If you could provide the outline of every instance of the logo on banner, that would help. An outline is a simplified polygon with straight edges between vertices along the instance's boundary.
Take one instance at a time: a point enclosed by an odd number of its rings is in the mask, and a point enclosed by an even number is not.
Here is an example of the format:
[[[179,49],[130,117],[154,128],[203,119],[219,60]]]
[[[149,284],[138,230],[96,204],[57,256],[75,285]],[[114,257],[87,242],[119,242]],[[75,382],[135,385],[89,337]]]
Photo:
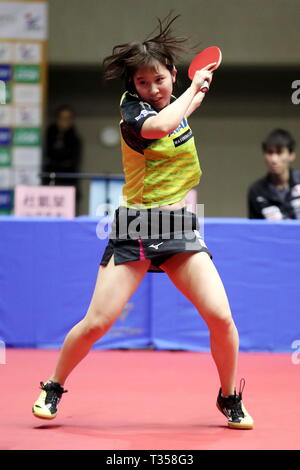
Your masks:
[[[41,31],[42,27],[41,23],[42,19],[42,17],[38,15],[34,15],[32,12],[28,12],[24,14],[25,24],[26,22],[26,27],[27,31],[35,31],[33,32]]]
[[[40,183],[39,173],[40,171],[40,167],[16,167],[14,173],[14,185],[38,186]]]
[[[11,149],[9,148],[2,148],[4,147],[0,148],[0,167],[3,166],[3,167],[10,166],[11,164]]]
[[[0,65],[0,81],[6,82],[11,81],[12,77],[12,67],[9,65]]]
[[[8,63],[12,62],[12,45],[9,43],[8,43],[2,42],[4,43],[0,43],[0,63]]]
[[[10,145],[12,141],[12,133],[10,128],[0,128],[0,145]]]
[[[21,62],[26,63],[24,62],[31,63],[39,63],[41,60],[41,49],[40,44],[30,43],[18,43],[17,42],[15,52],[16,50],[16,61],[17,63]]]
[[[12,206],[13,192],[9,190],[0,190],[0,209],[10,209]]]
[[[0,16],[0,38],[9,39],[46,39],[47,31],[47,2],[37,1],[26,2],[22,1],[1,1]]]
[[[22,127],[25,126],[40,126],[41,124],[41,110],[39,107],[21,106],[15,108],[15,122],[16,126]]]
[[[39,146],[40,144],[40,129],[36,128],[15,128],[14,130],[13,141],[14,145],[19,146]]]
[[[36,83],[40,81],[40,67],[37,65],[16,65],[14,68],[14,79],[16,82],[31,83]]]
[[[15,85],[14,86],[14,101],[19,104],[39,104],[41,99],[41,89],[40,85],[35,85],[29,84],[25,85],[17,84]]]

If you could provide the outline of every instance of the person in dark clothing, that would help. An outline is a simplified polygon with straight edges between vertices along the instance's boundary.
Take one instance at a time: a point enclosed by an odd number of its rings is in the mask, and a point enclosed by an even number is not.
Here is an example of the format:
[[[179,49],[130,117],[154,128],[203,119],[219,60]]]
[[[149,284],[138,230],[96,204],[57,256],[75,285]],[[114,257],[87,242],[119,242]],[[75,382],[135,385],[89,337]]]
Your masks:
[[[263,155],[269,172],[262,178],[252,184],[248,190],[248,217],[251,219],[266,219],[270,220],[293,219],[300,219],[300,171],[290,167],[290,164],[295,160],[296,156],[295,150],[296,144],[294,137],[288,131],[281,129],[274,129],[266,138],[262,144]]]
[[[82,152],[82,142],[77,132],[74,122],[74,112],[71,107],[63,105],[56,110],[56,121],[47,128],[45,139],[43,162],[43,172],[68,173],[77,173],[79,170]],[[42,179],[44,185],[54,184],[57,186],[75,186],[76,192],[76,198],[77,204],[80,198],[78,179],[64,179],[58,178],[51,182],[50,177],[46,177]]]

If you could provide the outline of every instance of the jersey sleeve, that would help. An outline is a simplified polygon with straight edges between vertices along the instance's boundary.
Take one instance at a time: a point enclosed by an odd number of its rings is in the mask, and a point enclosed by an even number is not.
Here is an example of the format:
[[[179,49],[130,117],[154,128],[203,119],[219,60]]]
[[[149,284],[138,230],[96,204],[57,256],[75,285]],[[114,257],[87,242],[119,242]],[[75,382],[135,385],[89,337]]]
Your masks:
[[[247,198],[248,218],[251,219],[262,219],[264,218],[261,211],[261,208],[257,201],[257,195],[253,185],[252,186],[248,188]]]
[[[121,114],[123,121],[130,125],[137,135],[140,135],[140,131],[143,124],[147,119],[158,114],[158,112],[148,103],[140,100],[137,96],[126,93],[124,97],[121,102],[120,108]]]

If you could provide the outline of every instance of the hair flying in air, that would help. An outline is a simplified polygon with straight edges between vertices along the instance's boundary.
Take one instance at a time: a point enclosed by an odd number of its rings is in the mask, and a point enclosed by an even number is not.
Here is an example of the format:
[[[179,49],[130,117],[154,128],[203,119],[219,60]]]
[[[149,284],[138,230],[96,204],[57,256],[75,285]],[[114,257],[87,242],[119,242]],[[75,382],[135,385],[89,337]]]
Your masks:
[[[167,17],[162,20],[158,19],[158,25],[152,33],[142,42],[132,42],[114,46],[112,55],[105,58],[103,62],[104,72],[104,78],[108,80],[113,79],[120,78],[125,81],[125,84],[128,90],[133,87],[132,78],[135,72],[140,68],[146,66],[155,68],[156,63],[158,62],[165,66],[170,72],[174,69],[175,62],[179,60],[181,54],[189,52],[192,48],[185,44],[188,38],[177,36],[173,34],[172,25],[180,15],[172,17],[170,13]],[[158,30],[158,34],[151,36]]]

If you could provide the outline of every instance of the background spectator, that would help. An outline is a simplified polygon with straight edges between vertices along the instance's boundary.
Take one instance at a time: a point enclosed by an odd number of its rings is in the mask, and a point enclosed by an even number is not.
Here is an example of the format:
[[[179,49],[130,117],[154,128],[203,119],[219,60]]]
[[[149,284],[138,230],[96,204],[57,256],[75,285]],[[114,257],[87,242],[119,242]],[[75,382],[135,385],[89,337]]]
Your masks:
[[[268,172],[265,176],[251,185],[248,191],[248,217],[254,219],[267,219],[271,220],[290,219],[300,219],[300,171],[289,167],[295,159],[296,155],[295,151],[296,143],[294,138],[288,131],[281,129],[274,129],[266,138],[262,144],[262,148]]]
[[[77,132],[74,122],[75,115],[73,109],[67,105],[62,105],[56,111],[55,115],[56,121],[47,127],[45,142],[43,160],[43,166],[42,170],[45,172],[59,172],[78,173],[82,154],[82,142]],[[60,186],[75,186],[76,192],[76,202],[78,203],[80,198],[79,183],[78,179],[63,179],[59,178],[55,180],[55,185]],[[43,178],[43,184],[50,185],[50,178]]]

